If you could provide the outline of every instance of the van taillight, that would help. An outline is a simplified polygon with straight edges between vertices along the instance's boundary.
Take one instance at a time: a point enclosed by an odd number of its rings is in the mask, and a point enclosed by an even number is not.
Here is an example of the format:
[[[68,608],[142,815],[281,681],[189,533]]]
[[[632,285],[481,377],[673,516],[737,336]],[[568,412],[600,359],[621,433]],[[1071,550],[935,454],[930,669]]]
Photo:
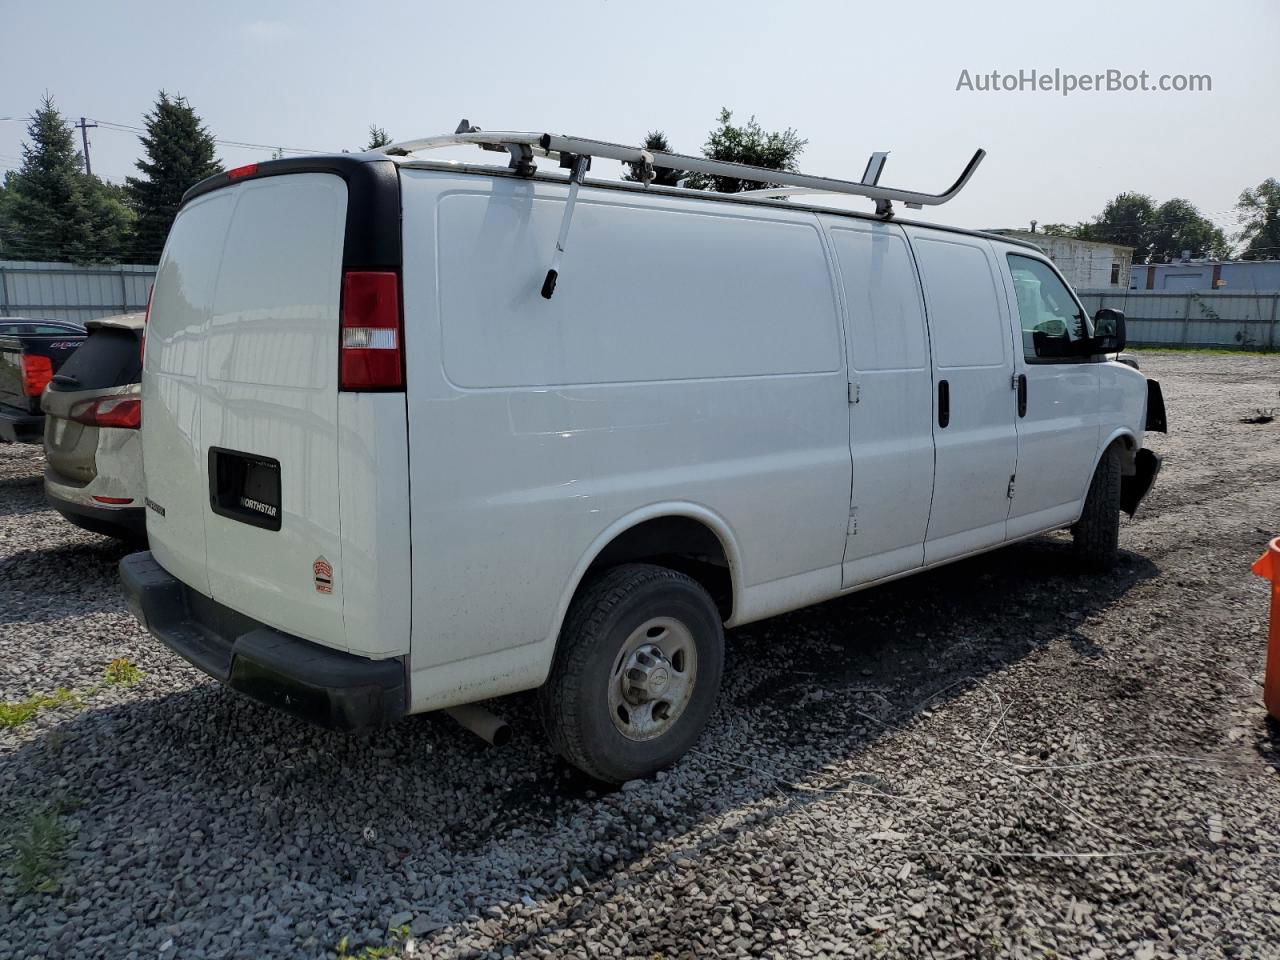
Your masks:
[[[24,391],[28,397],[39,397],[53,376],[52,362],[49,357],[34,355],[22,355],[21,362]]]
[[[398,274],[390,271],[348,271],[343,275],[340,329],[340,388],[348,391],[393,390],[403,389],[402,328]]]
[[[90,426],[135,429],[140,428],[141,418],[141,399],[136,396],[110,396],[94,400],[84,401],[73,406],[69,413],[70,419]]]

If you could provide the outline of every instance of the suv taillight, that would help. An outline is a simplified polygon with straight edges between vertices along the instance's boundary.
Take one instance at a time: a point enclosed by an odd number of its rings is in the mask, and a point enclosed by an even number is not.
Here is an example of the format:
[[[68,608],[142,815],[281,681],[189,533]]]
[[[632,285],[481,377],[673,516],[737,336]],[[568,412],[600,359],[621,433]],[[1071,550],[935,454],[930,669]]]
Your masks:
[[[52,362],[49,357],[36,355],[22,355],[21,360],[24,393],[29,397],[39,397],[52,378],[53,372]]]
[[[141,399],[136,396],[110,396],[75,404],[70,411],[70,419],[90,426],[135,429],[140,428],[141,418]]]
[[[343,274],[339,358],[340,389],[350,391],[403,390],[403,329],[400,305],[400,281],[397,273],[388,271],[352,271]]]

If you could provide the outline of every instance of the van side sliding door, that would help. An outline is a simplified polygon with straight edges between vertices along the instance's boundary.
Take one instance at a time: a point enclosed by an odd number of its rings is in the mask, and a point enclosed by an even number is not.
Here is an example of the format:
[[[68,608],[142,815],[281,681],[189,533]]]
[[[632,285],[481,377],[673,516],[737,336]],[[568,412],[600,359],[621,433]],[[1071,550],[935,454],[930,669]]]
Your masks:
[[[923,284],[931,346],[933,377],[933,432],[936,455],[933,496],[924,553],[926,563],[938,562],[1003,543],[1017,458],[1011,323],[1003,287],[989,242],[979,238],[916,227],[906,227]]]
[[[838,268],[845,309],[846,345],[849,376],[849,436],[852,464],[851,496],[841,586],[847,588],[919,567],[924,563],[924,544],[933,489],[932,379],[923,304],[913,259],[901,226],[839,218],[823,218]]]

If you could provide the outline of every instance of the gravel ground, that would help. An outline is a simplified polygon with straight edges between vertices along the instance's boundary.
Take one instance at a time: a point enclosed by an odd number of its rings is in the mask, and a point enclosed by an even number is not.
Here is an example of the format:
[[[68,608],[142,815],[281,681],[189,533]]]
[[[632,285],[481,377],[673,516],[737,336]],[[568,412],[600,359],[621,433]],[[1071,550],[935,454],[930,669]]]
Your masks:
[[[1240,419],[1277,402],[1280,358],[1143,353],[1143,370],[1164,380],[1173,434],[1153,438],[1166,470],[1137,519],[1122,526],[1122,565],[1105,578],[1071,573],[1065,537],[1051,536],[732,633],[721,707],[694,754],[660,778],[598,794],[545,753],[529,695],[496,703],[519,732],[511,746],[494,751],[441,717],[415,717],[384,733],[356,738],[313,730],[227,692],[143,635],[118,598],[114,568],[124,549],[66,524],[43,505],[38,450],[0,446],[0,700],[76,689],[81,701],[47,709],[26,725],[0,731],[0,957],[128,957],[531,956],[704,958],[709,956],[1026,957],[1280,957],[1280,729],[1260,709],[1267,587],[1247,569],[1280,524],[1280,422],[1247,426]],[[65,841],[51,845],[44,891],[19,894],[14,852],[43,814]],[[104,670],[118,657],[141,668],[135,684],[103,684]]]

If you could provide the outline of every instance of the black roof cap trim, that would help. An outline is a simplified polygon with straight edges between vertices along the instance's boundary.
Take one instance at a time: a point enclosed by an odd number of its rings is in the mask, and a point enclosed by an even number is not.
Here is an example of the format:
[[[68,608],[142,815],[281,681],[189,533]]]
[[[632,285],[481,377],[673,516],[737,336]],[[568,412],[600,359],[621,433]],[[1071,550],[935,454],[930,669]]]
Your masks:
[[[400,269],[402,262],[400,189],[397,165],[386,157],[366,154],[337,154],[300,157],[259,162],[254,172],[234,178],[222,173],[201,181],[190,188],[183,196],[182,206],[198,197],[224,187],[273,176],[307,173],[329,173],[340,177],[347,183],[348,199],[343,261],[344,269]]]

